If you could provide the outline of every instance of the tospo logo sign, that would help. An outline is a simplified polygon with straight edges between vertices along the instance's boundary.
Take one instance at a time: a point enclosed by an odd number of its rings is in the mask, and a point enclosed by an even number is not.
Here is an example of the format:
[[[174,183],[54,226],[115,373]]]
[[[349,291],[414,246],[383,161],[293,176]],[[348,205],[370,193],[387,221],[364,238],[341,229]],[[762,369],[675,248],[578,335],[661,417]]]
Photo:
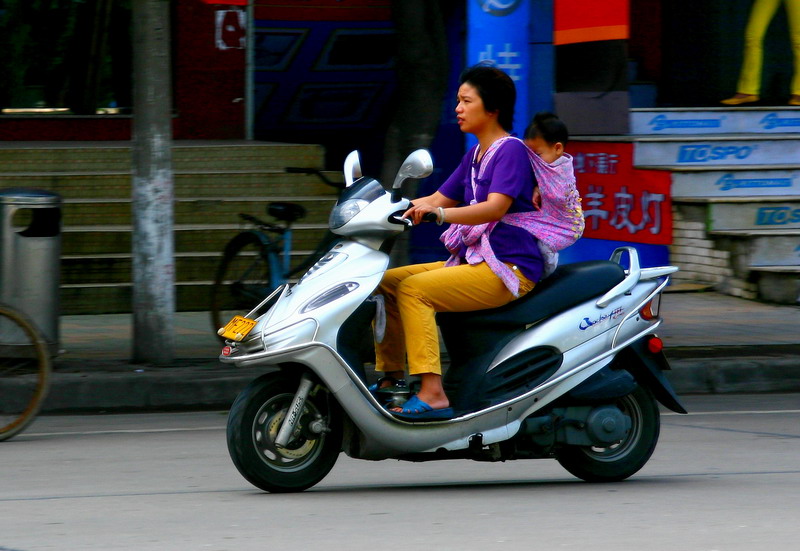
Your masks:
[[[763,207],[759,208],[756,214],[756,225],[778,225],[795,224],[800,223],[800,208],[794,208],[786,206],[774,206],[772,207]]]
[[[713,146],[710,144],[694,144],[681,146],[678,151],[677,163],[697,163],[722,160],[731,159],[744,159],[751,155],[757,148],[757,146]]]
[[[508,15],[517,9],[522,2],[522,0],[477,0],[478,3],[483,11],[495,16],[504,16]]]

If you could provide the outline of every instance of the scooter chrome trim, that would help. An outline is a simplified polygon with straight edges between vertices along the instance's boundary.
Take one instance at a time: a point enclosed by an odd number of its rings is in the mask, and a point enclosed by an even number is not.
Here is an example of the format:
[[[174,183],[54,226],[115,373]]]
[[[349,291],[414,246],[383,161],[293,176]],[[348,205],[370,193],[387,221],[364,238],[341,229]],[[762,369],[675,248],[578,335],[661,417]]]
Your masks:
[[[639,315],[642,307],[663,291],[663,290],[667,285],[669,281],[669,276],[662,283],[658,285],[654,291],[653,291],[643,300],[627,314],[623,318],[617,327],[612,340],[612,348],[616,347],[616,342],[619,334],[625,322],[632,318],[634,316]],[[660,325],[661,321],[659,318],[658,325]]]
[[[626,294],[630,291],[639,283],[641,276],[641,270],[639,262],[638,254],[633,247],[627,246],[615,249],[610,259],[613,262],[620,264],[623,253],[627,251],[630,265],[625,279],[604,294],[601,298],[596,301],[596,305],[600,308],[605,308],[614,300]]]
[[[281,297],[288,290],[289,284],[285,283],[279,286],[247,314],[245,317],[250,318],[254,316],[264,305],[270,302],[276,295],[281,294]]]

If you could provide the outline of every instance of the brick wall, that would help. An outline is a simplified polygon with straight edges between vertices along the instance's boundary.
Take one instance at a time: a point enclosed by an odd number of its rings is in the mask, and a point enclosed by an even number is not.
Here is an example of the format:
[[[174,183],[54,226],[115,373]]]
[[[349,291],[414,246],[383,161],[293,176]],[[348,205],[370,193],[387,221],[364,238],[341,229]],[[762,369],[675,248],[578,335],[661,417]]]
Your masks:
[[[741,258],[742,243],[736,238],[709,236],[706,231],[707,205],[673,204],[673,241],[670,247],[670,262],[681,269],[672,278],[673,284],[693,284],[708,285],[718,291],[734,296],[751,299],[757,298],[758,294],[757,284],[750,280],[751,276],[745,265],[737,261]]]

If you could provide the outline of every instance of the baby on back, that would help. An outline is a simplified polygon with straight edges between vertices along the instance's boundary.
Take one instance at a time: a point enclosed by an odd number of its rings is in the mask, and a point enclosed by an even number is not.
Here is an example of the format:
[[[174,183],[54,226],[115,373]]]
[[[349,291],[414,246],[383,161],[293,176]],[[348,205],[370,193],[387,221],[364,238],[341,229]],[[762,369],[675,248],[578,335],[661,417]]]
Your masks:
[[[585,225],[580,196],[577,190],[571,155],[564,151],[568,138],[568,132],[565,124],[554,114],[547,112],[536,113],[525,133],[525,143],[531,151],[530,158],[537,182],[532,199],[536,212],[536,224],[533,232],[539,241],[539,247],[545,262],[544,277],[550,275],[556,268],[558,261],[558,251],[568,247],[581,237]]]

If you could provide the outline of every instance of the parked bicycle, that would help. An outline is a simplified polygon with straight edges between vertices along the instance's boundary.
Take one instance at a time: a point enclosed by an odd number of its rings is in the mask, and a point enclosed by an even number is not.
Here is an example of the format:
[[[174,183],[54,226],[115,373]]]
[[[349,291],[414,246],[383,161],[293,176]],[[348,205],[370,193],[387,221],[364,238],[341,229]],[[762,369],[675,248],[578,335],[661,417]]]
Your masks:
[[[225,325],[235,314],[250,310],[253,304],[259,302],[276,288],[306,271],[329,250],[331,245],[338,237],[327,230],[317,246],[299,265],[291,268],[291,255],[293,240],[293,223],[305,217],[307,211],[299,204],[287,202],[273,202],[266,207],[267,214],[276,219],[278,223],[272,223],[242,212],[238,217],[249,227],[238,234],[227,243],[211,289],[210,306],[211,321],[215,331]],[[344,188],[344,184],[330,181],[324,173],[316,169],[288,167],[284,170],[289,173],[316,175],[324,183],[340,190]]]
[[[40,409],[49,389],[52,369],[50,351],[45,341],[36,327],[23,313],[5,304],[0,303],[0,441],[7,440],[19,433],[30,424]]]

